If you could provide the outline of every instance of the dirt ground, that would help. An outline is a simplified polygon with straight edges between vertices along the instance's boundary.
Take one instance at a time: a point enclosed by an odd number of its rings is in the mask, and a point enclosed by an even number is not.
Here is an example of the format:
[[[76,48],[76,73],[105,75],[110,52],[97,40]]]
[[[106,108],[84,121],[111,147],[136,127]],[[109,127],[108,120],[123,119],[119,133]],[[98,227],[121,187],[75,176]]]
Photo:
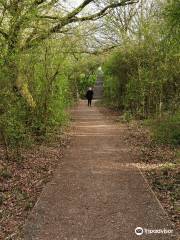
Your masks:
[[[7,160],[4,153],[4,147],[0,145],[0,240],[18,240],[20,239],[19,235],[24,224],[25,220],[34,206],[37,200],[41,193],[43,188],[52,178],[54,171],[59,164],[62,160],[63,156],[63,151],[70,140],[68,134],[57,133],[56,138],[50,141],[52,142],[43,142],[30,147],[26,149],[21,149],[21,155],[17,157],[12,151],[11,154],[11,158]]]
[[[113,240],[118,239],[125,240],[148,239],[164,240],[168,239],[177,239],[173,226],[162,206],[156,197],[141,170],[137,165],[137,160],[133,154],[126,138],[127,125],[121,124],[117,124],[100,112],[98,108],[94,106],[88,108],[85,101],[81,101],[79,105],[72,111],[73,120],[72,141],[56,171],[52,181],[47,184],[29,217],[24,228],[24,237],[21,239],[30,240],[91,240],[96,239]],[[140,237],[134,232],[137,227],[143,228],[143,233]],[[166,234],[161,231],[168,231],[172,232]]]

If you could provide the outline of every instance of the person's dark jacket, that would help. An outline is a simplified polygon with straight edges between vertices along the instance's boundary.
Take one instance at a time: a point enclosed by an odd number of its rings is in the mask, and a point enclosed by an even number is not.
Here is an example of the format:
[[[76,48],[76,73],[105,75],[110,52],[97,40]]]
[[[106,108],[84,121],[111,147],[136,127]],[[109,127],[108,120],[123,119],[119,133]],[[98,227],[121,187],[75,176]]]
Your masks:
[[[92,100],[93,98],[93,93],[94,95],[93,90],[88,90],[86,94],[86,98],[89,100]]]

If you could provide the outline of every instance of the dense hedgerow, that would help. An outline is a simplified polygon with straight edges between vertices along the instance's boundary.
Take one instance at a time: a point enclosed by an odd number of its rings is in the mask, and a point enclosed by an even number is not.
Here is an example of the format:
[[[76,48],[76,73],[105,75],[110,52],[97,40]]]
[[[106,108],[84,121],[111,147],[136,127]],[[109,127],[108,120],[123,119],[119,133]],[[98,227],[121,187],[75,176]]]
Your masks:
[[[179,52],[180,48],[179,41],[179,21],[180,17],[179,10],[179,3],[174,0],[169,3],[161,6],[159,10],[152,15],[152,18],[142,21],[141,26],[139,30],[141,38],[130,38],[121,46],[108,56],[103,66],[105,77],[105,90],[104,101],[109,105],[120,109],[126,112],[133,117],[140,119],[154,118],[155,119],[161,119],[154,131],[155,138],[160,140],[162,142],[167,142],[177,144],[179,143],[179,133],[180,127],[178,123],[179,119],[180,91],[180,84],[179,80],[180,72],[179,64],[180,58]],[[169,118],[164,118],[167,114]]]

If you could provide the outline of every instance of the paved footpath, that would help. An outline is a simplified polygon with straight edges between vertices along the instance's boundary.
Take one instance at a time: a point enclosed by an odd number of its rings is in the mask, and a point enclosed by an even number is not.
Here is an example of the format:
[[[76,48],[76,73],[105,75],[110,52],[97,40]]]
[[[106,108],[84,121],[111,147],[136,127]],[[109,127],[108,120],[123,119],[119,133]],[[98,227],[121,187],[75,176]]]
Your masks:
[[[88,108],[85,101],[81,101],[79,105],[72,112],[73,120],[72,142],[71,147],[68,148],[62,162],[57,169],[53,179],[44,189],[27,222],[25,228],[25,240],[131,240],[142,239],[165,240],[176,239],[170,234],[144,234],[138,237],[134,231],[136,227],[140,227],[148,229],[173,229],[163,209],[150,188],[147,182],[141,173],[136,167],[132,165],[133,159],[129,151],[127,143],[124,142],[122,137],[126,130],[125,125],[119,126],[108,119],[95,107]]]

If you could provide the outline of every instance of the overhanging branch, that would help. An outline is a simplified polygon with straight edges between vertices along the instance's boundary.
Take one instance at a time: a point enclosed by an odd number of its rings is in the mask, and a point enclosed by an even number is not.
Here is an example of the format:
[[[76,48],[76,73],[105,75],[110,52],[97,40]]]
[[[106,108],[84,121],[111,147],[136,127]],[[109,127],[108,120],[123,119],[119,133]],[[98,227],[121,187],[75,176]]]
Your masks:
[[[74,22],[81,21],[97,20],[97,19],[102,17],[107,14],[109,13],[107,11],[110,9],[112,9],[123,6],[137,3],[138,1],[139,0],[135,1],[132,1],[128,0],[130,1],[125,0],[127,1],[122,1],[119,3],[117,3],[111,4],[105,7],[105,8],[94,14],[89,16],[80,17],[78,18],[79,17],[74,18]]]
[[[63,27],[68,25],[72,23],[78,22],[89,21],[94,21],[102,17],[108,13],[108,10],[123,6],[136,3],[140,0],[123,0],[108,5],[98,12],[94,14],[87,16],[81,17],[77,17],[78,14],[87,6],[92,2],[94,1],[92,0],[84,0],[82,4],[81,4],[71,12],[66,15],[65,17],[59,18],[47,16],[40,16],[43,18],[51,18],[51,19],[59,21],[59,22],[49,29],[49,31],[34,38],[29,42],[26,43],[24,49],[32,47],[34,44],[35,43],[46,39],[50,36],[55,33],[58,33]]]

